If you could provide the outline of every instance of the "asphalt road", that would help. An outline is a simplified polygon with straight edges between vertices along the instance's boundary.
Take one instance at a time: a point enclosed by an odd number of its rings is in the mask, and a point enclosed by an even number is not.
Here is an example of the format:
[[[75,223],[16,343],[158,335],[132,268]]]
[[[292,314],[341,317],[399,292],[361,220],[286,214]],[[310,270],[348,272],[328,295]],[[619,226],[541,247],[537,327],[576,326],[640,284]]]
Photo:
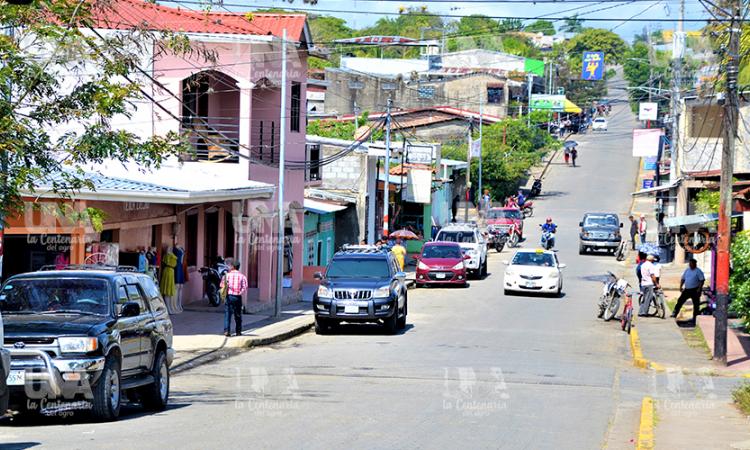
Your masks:
[[[18,447],[83,448],[321,448],[482,448],[575,449],[602,448],[612,432],[621,402],[635,403],[649,383],[630,367],[627,340],[616,324],[597,321],[594,308],[601,285],[597,276],[618,266],[610,255],[578,255],[577,224],[585,211],[613,211],[623,215],[629,208],[638,163],[631,157],[630,136],[635,122],[624,104],[614,107],[608,133],[573,137],[580,142],[579,168],[555,163],[544,181],[543,196],[534,200],[537,214],[526,221],[527,247],[538,246],[538,224],[551,215],[559,226],[557,246],[564,268],[564,295],[561,299],[502,295],[503,261],[511,257],[511,250],[490,254],[489,276],[465,289],[426,289],[410,291],[408,327],[401,335],[389,336],[376,327],[345,327],[336,335],[320,336],[310,333],[270,348],[259,349],[174,376],[170,408],[161,414],[144,414],[137,408],[128,408],[117,423],[95,424],[79,419],[49,419],[0,427],[0,442]]]

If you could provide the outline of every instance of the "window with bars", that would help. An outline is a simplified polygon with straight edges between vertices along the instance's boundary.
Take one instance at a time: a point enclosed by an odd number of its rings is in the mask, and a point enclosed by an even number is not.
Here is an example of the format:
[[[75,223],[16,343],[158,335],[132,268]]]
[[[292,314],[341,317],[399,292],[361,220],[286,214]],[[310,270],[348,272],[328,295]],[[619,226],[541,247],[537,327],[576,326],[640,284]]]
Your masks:
[[[291,102],[290,125],[290,130],[293,132],[300,132],[301,94],[301,83],[297,82],[292,82],[291,91]]]
[[[321,152],[320,145],[316,144],[307,144],[307,161],[308,167],[306,171],[306,181],[317,181],[321,180],[322,168],[316,163],[319,163],[321,158]]]

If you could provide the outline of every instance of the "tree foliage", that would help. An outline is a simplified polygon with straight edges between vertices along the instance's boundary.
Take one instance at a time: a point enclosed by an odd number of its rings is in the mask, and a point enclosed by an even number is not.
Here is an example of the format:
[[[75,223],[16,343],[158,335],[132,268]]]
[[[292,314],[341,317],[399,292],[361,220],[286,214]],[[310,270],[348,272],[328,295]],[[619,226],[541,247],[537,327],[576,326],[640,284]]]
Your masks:
[[[538,33],[536,32],[540,32],[548,36],[552,36],[556,34],[556,30],[554,24],[550,21],[540,19],[528,25],[524,29],[524,31]]]
[[[93,13],[106,14],[110,3],[103,1],[82,2],[71,0],[58,0],[54,2],[36,1],[27,6],[3,5],[1,19],[3,27],[11,27],[16,31],[14,37],[3,35],[0,39],[0,52],[3,62],[0,72],[0,150],[5,168],[0,177],[0,213],[4,218],[21,210],[23,195],[40,185],[51,186],[53,191],[65,196],[84,187],[95,188],[79,167],[108,159],[137,162],[143,167],[158,166],[166,156],[183,150],[176,135],[172,133],[163,136],[144,139],[127,131],[114,128],[111,122],[118,117],[125,118],[131,115],[134,103],[140,99],[143,79],[138,76],[141,56],[154,50],[157,57],[166,52],[183,54],[196,52],[184,36],[167,33],[153,33],[138,29],[115,35],[98,36],[84,32],[94,28]],[[75,77],[65,76],[70,73],[83,74]],[[211,60],[211,54],[199,52]]]
[[[584,20],[579,18],[577,14],[573,16],[565,19],[562,28],[561,26],[561,31],[568,33],[580,33],[584,28],[583,26]]]
[[[729,308],[743,320],[745,327],[750,326],[750,232],[746,231],[742,231],[734,236],[731,246],[732,271],[730,277],[730,293],[732,300]]]
[[[541,158],[547,150],[559,144],[546,131],[539,128],[537,121],[532,121],[532,127],[527,126],[526,118],[518,119],[509,118],[500,122],[483,128],[482,151],[483,187],[489,189],[493,198],[503,198],[515,192],[519,182],[533,165],[539,162]],[[464,143],[455,143],[442,146],[442,157],[466,161],[468,144]],[[478,176],[478,159],[474,158],[471,163],[472,179],[476,180]],[[547,118],[536,115],[532,118],[538,120]],[[474,138],[478,139],[478,133],[474,132]]]

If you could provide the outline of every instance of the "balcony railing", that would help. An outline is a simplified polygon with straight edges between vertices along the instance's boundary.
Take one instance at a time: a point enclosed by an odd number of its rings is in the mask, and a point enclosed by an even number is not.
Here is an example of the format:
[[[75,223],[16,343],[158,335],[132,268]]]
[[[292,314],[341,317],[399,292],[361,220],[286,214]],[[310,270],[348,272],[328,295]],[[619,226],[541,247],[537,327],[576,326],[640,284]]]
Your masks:
[[[239,163],[239,143],[238,139],[239,131],[239,124],[230,122],[237,122],[237,118],[225,117],[212,117],[210,124],[207,118],[199,117],[183,117],[181,123],[182,134],[191,145],[192,151],[182,155],[183,161],[204,161],[216,163]]]

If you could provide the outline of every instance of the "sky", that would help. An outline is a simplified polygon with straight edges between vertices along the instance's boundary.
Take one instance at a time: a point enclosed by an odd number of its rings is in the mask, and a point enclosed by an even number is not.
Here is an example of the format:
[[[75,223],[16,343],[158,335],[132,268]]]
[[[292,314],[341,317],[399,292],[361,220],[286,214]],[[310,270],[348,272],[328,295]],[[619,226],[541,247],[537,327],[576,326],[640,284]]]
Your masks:
[[[298,8],[312,12],[317,11],[324,15],[331,15],[345,19],[351,28],[360,28],[373,24],[386,13],[397,13],[400,6],[411,7],[427,6],[430,12],[460,15],[482,14],[492,16],[535,17],[545,16],[554,17],[566,17],[578,13],[581,18],[601,18],[614,19],[610,21],[587,21],[584,26],[612,29],[626,39],[631,40],[635,34],[641,33],[646,25],[650,25],[652,29],[674,29],[679,15],[679,0],[650,1],[639,0],[618,2],[611,0],[590,0],[568,1],[560,0],[551,5],[549,0],[541,0],[540,4],[532,1],[518,1],[511,3],[502,1],[490,2],[486,0],[464,1],[425,1],[419,2],[399,0],[366,1],[358,0],[319,0],[315,6],[296,0],[223,0],[226,7],[233,10],[242,9],[239,5],[252,9],[265,7],[286,8]],[[710,17],[699,0],[685,0],[686,20],[702,20]],[[705,23],[685,23],[685,30],[693,30],[701,28]],[[650,19],[649,22],[626,21],[634,16],[640,19]],[[561,21],[554,24],[559,27]]]

